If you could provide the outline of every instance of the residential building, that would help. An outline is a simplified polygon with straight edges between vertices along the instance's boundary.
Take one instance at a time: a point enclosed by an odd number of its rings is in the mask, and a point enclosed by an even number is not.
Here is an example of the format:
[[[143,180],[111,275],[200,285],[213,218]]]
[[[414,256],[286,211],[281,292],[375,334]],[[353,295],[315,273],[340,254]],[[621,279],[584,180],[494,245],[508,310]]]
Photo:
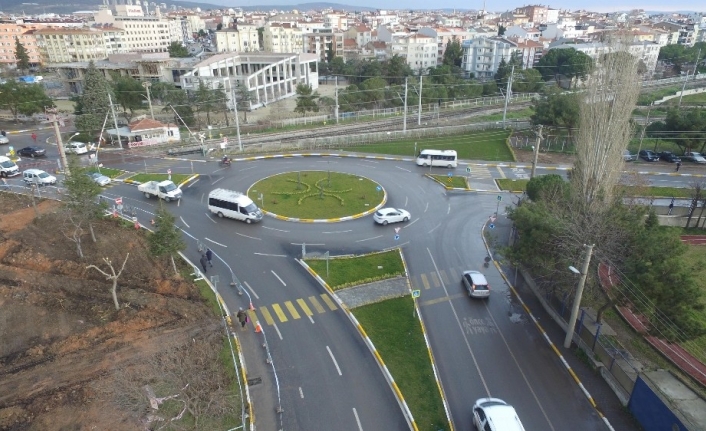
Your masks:
[[[699,26],[692,24],[686,24],[674,22],[660,22],[662,23],[655,24],[654,27],[664,29],[670,33],[667,44],[678,44],[688,46],[692,46],[698,39]]]
[[[131,148],[148,146],[181,141],[179,128],[176,124],[170,123],[166,124],[149,118],[143,118],[134,121],[128,125],[117,129],[110,128],[105,131],[110,137],[114,136],[116,141],[119,134],[121,139],[128,138],[128,147]]]
[[[361,47],[365,45],[373,40],[372,35],[372,29],[363,25],[350,27],[350,28],[344,32],[344,38],[355,39],[357,46]]]
[[[628,50],[631,54],[644,63],[646,71],[644,78],[649,78],[654,74],[657,64],[660,46],[656,43],[652,42],[634,42],[629,45]],[[611,51],[610,46],[598,42],[582,43],[571,43],[571,41],[561,40],[551,44],[549,49],[562,49],[573,48],[583,53],[596,60],[602,55]]]
[[[124,30],[111,27],[86,27],[82,28],[47,28],[35,30],[34,34],[43,59],[46,64],[95,61],[107,59],[111,53],[125,52],[121,42],[124,36]]]
[[[530,40],[537,42],[542,35],[542,32],[532,27],[528,28],[519,26],[513,26],[507,28],[502,37],[510,38],[515,37]]]
[[[104,6],[98,12],[94,14],[92,22],[96,24],[106,25],[123,30],[122,47],[127,52],[167,52],[173,36],[168,20],[162,18],[158,8],[154,16],[145,16],[140,6],[122,5],[114,5],[109,7]],[[178,41],[182,41],[181,37]]]
[[[316,31],[303,34],[304,52],[317,55],[322,62],[328,60],[329,52],[334,56],[343,56],[344,40],[344,33],[339,31],[333,31],[330,29],[316,29]]]
[[[41,53],[34,33],[29,26],[18,24],[14,21],[8,21],[4,22],[0,22],[0,64],[7,65],[16,65],[15,50],[16,40],[19,40],[26,50],[28,55],[30,64],[35,65],[42,63]]]
[[[224,28],[215,32],[215,46],[217,52],[254,52],[260,50],[259,43],[259,36],[256,26],[249,24],[234,24],[233,27]]]
[[[390,43],[390,55],[398,55],[405,58],[407,63],[412,70],[420,72],[425,72],[429,68],[438,66],[438,46],[435,38],[421,34],[413,34],[411,35],[399,38]]]
[[[530,23],[548,23],[548,7],[539,5],[530,5],[515,9],[515,14],[527,16]]]
[[[269,23],[264,27],[263,36],[264,52],[279,53],[303,53],[303,47],[302,29],[289,23]]]
[[[426,35],[435,39],[436,40],[438,49],[437,54],[437,65],[442,65],[444,53],[449,43],[456,40],[461,44],[466,40],[471,38],[470,33],[460,28],[434,27],[423,27],[418,30],[418,34]]]
[[[487,79],[491,79],[497,71],[498,67],[503,59],[508,62],[517,48],[514,43],[500,37],[481,38],[466,40],[462,46],[463,52],[462,69],[470,76],[472,75],[481,80]]]
[[[506,37],[505,39],[515,44],[517,54],[521,60],[522,69],[533,68],[541,57],[544,46],[542,43],[533,40],[516,37]]]

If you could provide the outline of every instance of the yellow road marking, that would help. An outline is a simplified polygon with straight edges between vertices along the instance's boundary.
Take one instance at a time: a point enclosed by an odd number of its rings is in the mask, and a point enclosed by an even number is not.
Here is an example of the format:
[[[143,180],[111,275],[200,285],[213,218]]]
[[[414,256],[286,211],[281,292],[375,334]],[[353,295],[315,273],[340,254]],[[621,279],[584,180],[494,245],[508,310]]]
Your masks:
[[[291,301],[285,301],[285,305],[294,319],[300,319],[301,316],[300,315],[296,309]]]
[[[431,275],[432,280],[434,284],[434,287],[440,287],[440,282],[438,276],[436,272],[432,272]]]
[[[316,298],[315,296],[311,296],[308,298],[318,313],[321,314],[325,312],[325,310],[324,309]]]
[[[281,307],[277,304],[272,304],[271,306],[281,322],[286,322],[289,320],[288,319],[285,314]]]
[[[314,315],[313,314],[306,303],[303,299],[298,299],[296,300],[301,309],[304,311],[305,315],[310,316]]]
[[[275,323],[269,311],[265,306],[264,306],[259,307],[259,308],[264,318],[266,323],[271,326]]]
[[[327,294],[326,294],[319,295],[329,308],[332,311],[337,309],[336,305],[335,304]]]
[[[420,306],[425,306],[432,305],[463,297],[464,297],[468,296],[464,294],[455,294],[453,295],[447,296],[435,299],[419,302]]]
[[[421,274],[420,276],[425,289],[429,289],[430,287],[429,281],[428,280],[426,276],[426,274]]]

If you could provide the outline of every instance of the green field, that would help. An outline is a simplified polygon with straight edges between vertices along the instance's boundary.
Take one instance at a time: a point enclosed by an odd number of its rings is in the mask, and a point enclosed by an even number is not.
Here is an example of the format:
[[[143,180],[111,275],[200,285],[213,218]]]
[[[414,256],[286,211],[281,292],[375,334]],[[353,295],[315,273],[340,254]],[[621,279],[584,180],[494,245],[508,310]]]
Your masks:
[[[504,161],[515,161],[513,155],[506,142],[510,132],[502,129],[492,129],[494,130],[476,132],[458,135],[445,136],[412,140],[402,140],[350,147],[346,150],[358,152],[406,156],[411,157],[416,156],[415,152],[425,149],[456,150],[460,159],[469,160]]]
[[[525,191],[527,184],[529,180],[522,179],[518,180],[508,179],[496,179],[496,183],[501,190],[508,191]]]
[[[706,307],[706,283],[702,282],[706,279],[706,246],[690,245],[687,252],[683,257],[686,262],[693,270],[692,274],[696,280],[699,280],[698,284],[701,288],[703,292],[702,302]],[[691,341],[680,344],[687,350],[701,361],[706,363],[706,334]],[[706,322],[706,308],[698,313],[701,321]],[[697,234],[703,234],[706,232],[702,230]]]
[[[467,176],[458,176],[438,175],[434,174],[430,177],[432,177],[442,184],[447,187],[457,188],[461,188],[465,189],[468,188]]]
[[[164,174],[154,173],[147,174],[142,173],[131,176],[127,180],[143,183],[150,181],[163,181],[169,179],[169,175],[165,173]],[[194,175],[180,174],[171,174],[171,181],[178,185],[185,181]]]
[[[699,94],[684,95],[681,101],[682,105],[687,104],[706,104],[706,93],[697,93]],[[671,105],[679,105],[679,98],[677,97],[672,99],[671,99],[664,103]]]
[[[327,272],[327,264],[325,259],[305,259],[306,263],[327,283],[332,290],[337,290],[349,286],[367,283],[378,280],[396,277],[405,274],[404,266],[398,249],[384,252],[352,257],[340,257],[328,259],[328,276]]]
[[[378,184],[368,179],[355,175],[335,172],[321,171],[302,171],[300,172],[289,172],[265,178],[255,183],[248,192],[249,197],[265,210],[278,215],[292,218],[311,219],[329,219],[355,215],[371,210],[383,202],[384,193],[377,190]]]

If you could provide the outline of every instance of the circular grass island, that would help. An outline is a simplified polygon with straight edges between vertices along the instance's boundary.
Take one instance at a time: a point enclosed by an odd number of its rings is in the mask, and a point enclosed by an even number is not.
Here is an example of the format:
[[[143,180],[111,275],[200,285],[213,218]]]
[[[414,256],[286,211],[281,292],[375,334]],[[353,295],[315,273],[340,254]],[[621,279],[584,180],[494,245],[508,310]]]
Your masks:
[[[370,214],[386,202],[386,193],[379,184],[367,178],[346,173],[323,171],[294,171],[275,175],[262,179],[251,186],[246,194],[265,212],[283,218],[313,220],[342,218]]]

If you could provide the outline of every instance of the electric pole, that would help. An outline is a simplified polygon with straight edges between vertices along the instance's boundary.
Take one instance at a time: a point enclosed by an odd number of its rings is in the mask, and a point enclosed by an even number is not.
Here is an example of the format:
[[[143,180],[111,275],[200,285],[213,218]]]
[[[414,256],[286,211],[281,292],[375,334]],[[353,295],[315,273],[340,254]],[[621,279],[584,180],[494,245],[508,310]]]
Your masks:
[[[536,144],[533,149],[534,150],[534,154],[531,171],[531,175],[530,178],[534,178],[536,170],[537,160],[538,162],[538,156],[540,145],[540,144],[542,137],[542,125],[538,125],[537,135],[537,139]]]
[[[581,277],[576,293],[573,304],[564,344],[564,348],[569,348],[571,345],[575,326],[582,297],[582,293],[584,288],[591,259],[593,249],[594,245],[584,245],[586,251],[582,269],[580,273]]]
[[[108,94],[110,106],[114,122],[115,129],[118,141],[119,144],[121,149],[123,149],[123,147],[119,129],[118,126],[117,119],[115,113],[114,106],[113,106],[111,94],[110,93]]]
[[[46,108],[46,112],[50,121],[52,122],[60,158],[64,173],[66,176],[70,175],[66,154],[64,150],[63,143],[59,127],[59,122],[60,122],[57,109],[55,108]]]
[[[508,80],[507,84],[505,101],[504,105],[503,118],[503,128],[505,128],[506,122],[506,118],[507,108],[510,96],[511,96],[512,82],[514,74],[514,65],[513,65],[511,70],[511,74]]]
[[[335,78],[335,102],[334,111],[336,123],[337,125],[339,122],[339,109],[338,96],[337,75]]]
[[[406,133],[407,123],[407,102],[408,82],[408,78],[405,78],[405,82],[404,103],[403,124],[403,133]]]
[[[419,84],[420,85],[419,90],[419,97],[418,116],[418,126],[422,125],[421,124],[422,103],[422,75],[420,75]]]
[[[235,117],[236,129],[237,139],[240,153],[242,153],[243,149],[240,133],[239,125],[239,121],[237,107],[237,103],[236,94],[231,82],[230,79],[228,81],[230,86],[234,112]]]
[[[151,100],[150,91],[149,89],[152,84],[151,82],[147,81],[146,81],[142,83],[142,86],[146,89],[146,93],[150,111],[151,119],[154,120],[154,114]]]

